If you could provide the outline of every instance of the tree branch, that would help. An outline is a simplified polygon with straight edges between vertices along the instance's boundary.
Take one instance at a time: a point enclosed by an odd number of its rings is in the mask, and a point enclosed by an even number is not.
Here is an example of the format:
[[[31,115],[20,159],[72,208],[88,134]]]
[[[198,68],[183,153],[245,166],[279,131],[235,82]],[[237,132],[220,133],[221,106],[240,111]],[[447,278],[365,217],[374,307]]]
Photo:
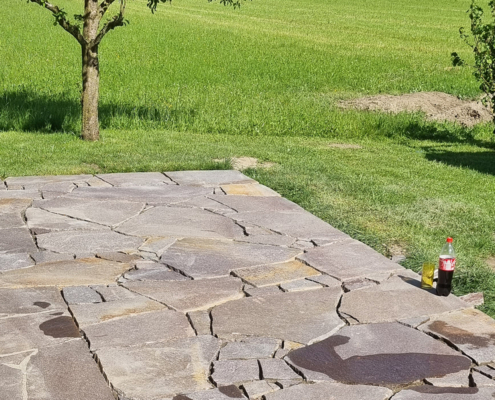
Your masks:
[[[65,30],[69,33],[82,45],[87,44],[78,26],[71,24],[66,18],[66,13],[61,9],[57,6],[52,4],[47,1],[43,0],[30,0],[30,1],[39,5],[51,11],[54,16],[57,23]]]
[[[125,25],[124,15],[125,11],[126,3],[125,5],[125,0],[120,0],[120,10],[119,14],[115,16],[105,24],[95,39],[94,42],[95,45],[98,45],[106,34],[111,30],[115,29],[116,27]],[[112,4],[115,0],[106,0],[101,4],[107,3]]]
[[[99,9],[99,13],[102,18],[107,11],[109,7],[113,4],[115,0],[105,0],[100,4]]]

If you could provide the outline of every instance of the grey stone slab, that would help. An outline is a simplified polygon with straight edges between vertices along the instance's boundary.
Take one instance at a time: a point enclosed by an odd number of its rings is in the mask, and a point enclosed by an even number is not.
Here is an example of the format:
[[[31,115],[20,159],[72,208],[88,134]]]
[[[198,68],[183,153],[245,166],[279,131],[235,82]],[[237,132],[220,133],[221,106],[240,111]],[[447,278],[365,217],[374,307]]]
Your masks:
[[[493,378],[487,377],[487,376],[476,371],[472,371],[472,380],[473,380],[476,387],[495,387],[495,381]]]
[[[459,297],[460,299],[469,304],[473,306],[480,306],[484,304],[484,296],[483,292],[478,292],[476,293],[472,293],[462,296]]]
[[[195,311],[193,312],[189,312],[187,315],[197,335],[211,335],[211,322],[210,315],[208,311]]]
[[[57,175],[55,176],[37,176],[15,177],[8,177],[5,181],[8,187],[15,185],[24,186],[28,190],[36,190],[40,189],[44,186],[55,183],[69,182],[72,183],[86,182],[88,179],[92,178],[92,175]]]
[[[0,254],[0,271],[6,271],[24,268],[30,267],[34,265],[34,260],[26,253],[22,253],[18,254],[14,253],[7,254]]]
[[[272,196],[276,196],[280,197],[280,194],[269,188],[263,185],[256,183],[250,183],[248,184],[229,184],[220,186],[222,190],[226,195],[247,196],[262,196],[267,197]]]
[[[278,380],[277,383],[282,389],[285,389],[292,386],[297,385],[301,383],[301,380]]]
[[[74,218],[107,226],[115,226],[139,214],[144,208],[146,202],[135,202],[123,201],[116,199],[111,199],[103,201],[99,201],[87,198],[77,198],[66,196],[47,201],[37,202],[33,205],[49,212],[63,215]]]
[[[318,276],[313,276],[307,277],[307,279],[318,283],[326,287],[341,287],[342,283],[338,280],[329,276],[330,275],[320,275]]]
[[[248,359],[268,358],[273,357],[275,351],[279,348],[281,341],[272,338],[256,337],[249,337],[235,342],[231,342],[221,349],[219,357],[219,360]]]
[[[476,363],[481,364],[495,361],[495,321],[485,314],[478,310],[472,309],[468,309],[447,314],[433,317],[429,321],[418,328],[423,331],[439,337],[451,343],[465,354],[474,359]]]
[[[346,280],[342,285],[344,289],[345,292],[349,292],[349,291],[361,289],[374,286],[378,283],[377,282],[364,278],[358,278],[354,279]]]
[[[289,352],[291,350],[285,349],[278,349],[275,354],[274,357],[275,358],[281,359],[285,357]]]
[[[283,263],[263,265],[235,270],[235,275],[247,282],[257,287],[261,287],[280,284],[297,280],[302,278],[321,275],[320,273],[314,269],[296,260]]]
[[[0,179],[0,190],[6,190],[6,187],[4,181]]]
[[[121,286],[113,285],[107,286],[91,286],[91,288],[97,291],[101,295],[105,302],[109,302],[130,299],[132,299],[140,296]]]
[[[168,281],[159,281],[125,282],[124,286],[135,292],[156,300],[176,310],[184,312],[205,310],[217,305],[244,297],[242,290],[242,281],[237,278],[227,277],[202,280]]]
[[[0,214],[20,214],[24,212],[28,207],[30,207],[33,201],[30,199],[17,199],[13,198],[11,199],[7,198],[3,199],[0,198]]]
[[[154,399],[171,398],[178,394],[195,392],[209,389],[213,387],[208,380],[210,364],[214,359],[220,347],[220,341],[212,336],[201,336],[191,338],[124,348],[98,350],[98,358],[108,379],[117,392],[125,398],[149,400]]]
[[[186,395],[180,395],[176,396],[171,400],[221,400],[242,399],[246,399],[240,390],[234,385],[230,385],[226,386],[221,386],[221,387],[204,391],[189,393]]]
[[[388,281],[376,286],[346,293],[343,297],[340,312],[350,316],[361,323],[372,323],[389,321],[433,315],[466,308],[469,306],[454,296],[442,297],[421,289],[405,281],[398,277],[392,277]]]
[[[252,243],[262,244],[276,246],[290,246],[294,243],[295,239],[288,236],[277,234],[271,234],[267,235],[252,235],[236,238],[237,241]],[[291,247],[298,248],[293,246]]]
[[[4,191],[0,191],[0,202],[1,200],[10,199],[27,199],[31,201],[34,200],[42,200],[41,193],[36,190],[2,190]]]
[[[118,231],[129,235],[149,237],[151,236],[172,237],[213,238],[219,239],[232,238],[243,236],[243,230],[230,219],[201,209],[187,208],[179,208],[158,206],[144,212],[140,215],[124,223],[118,227]]]
[[[9,358],[0,358],[0,386],[2,389],[2,399],[9,400],[19,400],[23,399],[23,382],[24,374],[21,368],[17,368],[12,365],[5,365],[5,363],[9,363]],[[2,190],[1,185],[0,190]]]
[[[121,318],[137,314],[166,309],[165,306],[157,302],[142,296],[137,296],[132,298],[107,302],[100,302],[92,304],[85,304],[71,305],[70,309],[80,328],[84,328],[90,325],[112,320],[116,318]]]
[[[274,211],[283,212],[287,211],[296,212],[305,212],[305,210],[296,204],[282,197],[258,197],[252,196],[248,197],[240,196],[234,196],[217,195],[208,197],[231,208],[237,212],[259,212]]]
[[[72,305],[80,304],[97,303],[101,303],[102,299],[100,295],[94,290],[86,286],[76,286],[74,287],[65,287],[62,292],[65,300],[67,304]]]
[[[92,351],[106,348],[121,347],[154,342],[160,342],[169,340],[189,337],[195,335],[185,315],[171,310],[161,310],[132,315],[122,318],[116,318],[103,322],[84,327],[83,329],[90,343],[90,347]]]
[[[495,395],[495,388],[475,388],[477,387],[469,388],[449,388],[437,387],[426,385],[424,385],[399,392],[394,396],[394,400],[487,400],[493,398]]]
[[[135,254],[128,254],[120,252],[101,252],[96,254],[96,257],[111,261],[126,263],[133,263],[141,261],[141,257]]]
[[[38,188],[43,192],[43,197],[46,198],[44,194],[47,192],[57,192],[63,194],[69,193],[77,187],[75,184],[69,181],[65,181],[67,182],[58,182],[48,183]]]
[[[371,274],[379,272],[392,272],[402,267],[360,242],[355,240],[350,239],[348,240],[340,241],[330,245],[322,247],[318,247],[309,250],[299,258],[304,262],[318,270],[323,272],[340,280],[347,280],[361,278],[366,278]]]
[[[344,327],[336,334],[322,341],[309,346],[292,351],[285,359],[293,365],[310,381],[326,380],[349,384],[379,385],[395,390],[405,387],[423,379],[436,378],[463,371],[468,375],[472,361],[455,351],[445,344],[421,332],[397,323],[384,323]]]
[[[256,381],[250,382],[243,384],[243,387],[250,399],[258,399],[262,396],[269,393],[276,391],[280,389],[276,384],[272,383],[263,380],[261,381]]]
[[[205,171],[183,171],[165,172],[165,175],[171,178],[175,182],[181,185],[203,186],[208,187],[216,187],[225,184],[255,183],[257,182],[238,171],[232,170],[207,170]]]
[[[95,254],[100,252],[111,251],[129,251],[136,250],[144,241],[140,238],[127,236],[111,231],[70,231],[68,232],[55,232],[38,235],[37,240],[38,246],[42,249],[72,254],[85,253]]]
[[[492,368],[486,365],[481,365],[483,366],[476,366],[473,368],[474,370],[479,372],[488,377],[491,379],[495,379],[495,369]]]
[[[92,187],[100,187],[98,188],[105,187],[112,187],[112,185],[99,178],[95,176],[87,180],[88,185]]]
[[[188,199],[181,202],[177,203],[172,206],[177,207],[184,207],[199,208],[211,211],[222,214],[230,213],[235,212],[232,208],[206,196],[199,196]]]
[[[64,192],[61,192],[47,191],[42,191],[42,196],[44,200],[49,200],[64,196],[68,193]]]
[[[303,380],[303,378],[294,372],[290,366],[286,362],[281,359],[273,358],[268,359],[260,359],[259,362],[261,367],[263,379],[274,380]]]
[[[255,244],[205,239],[183,239],[178,241],[167,250],[161,257],[162,262],[173,267],[194,278],[209,278],[229,275],[231,271],[242,268],[273,263],[277,263],[289,261],[299,254],[300,250]]]
[[[79,331],[69,313],[61,311],[55,311],[48,313],[35,313],[17,317],[0,319],[0,356],[56,345],[72,340],[80,338]]]
[[[86,258],[67,261],[60,261],[38,264],[30,268],[8,271],[0,275],[0,287],[9,288],[13,288],[43,286],[57,286],[62,287],[106,284],[114,282],[123,273],[129,268],[129,264],[117,263],[95,258]]]
[[[462,371],[446,375],[439,378],[425,378],[425,383],[430,384],[434,386],[441,387],[469,387],[470,385],[469,374],[470,376],[470,371]]]
[[[24,227],[25,228],[14,228],[0,229],[0,254],[5,253],[29,253],[34,252],[38,250],[28,229]]]
[[[31,253],[31,256],[34,260],[36,264],[40,264],[49,262],[58,261],[65,261],[72,260],[76,257],[72,254],[62,254],[49,251],[41,251],[37,252]]]
[[[83,230],[92,231],[97,230],[102,231],[100,230],[110,229],[101,225],[79,220],[65,216],[56,214],[37,208],[28,208],[26,212],[27,225],[30,230],[36,234],[39,234],[51,232],[71,230]]]
[[[297,240],[292,246],[292,247],[301,249],[305,250],[307,249],[314,248],[315,246],[313,242],[309,241],[301,240]]]
[[[212,311],[213,331],[218,337],[228,339],[240,335],[252,335],[275,338],[307,344],[320,340],[331,335],[345,324],[337,315],[336,308],[340,298],[340,288],[321,288],[316,297],[313,291],[274,294],[261,297],[251,297],[230,302],[216,307]]]
[[[20,213],[0,213],[0,229],[15,228],[22,228],[26,226],[26,225]]]
[[[280,287],[286,292],[294,292],[310,290],[321,289],[322,285],[312,281],[304,279],[299,279],[301,280],[297,280],[286,283],[281,284]]]
[[[167,268],[162,264],[162,268],[158,268],[154,269],[150,268],[142,269],[132,270],[128,272],[124,275],[124,278],[131,281],[179,281],[190,280],[184,276],[178,273]]]
[[[265,286],[267,287],[258,288],[254,288],[252,287],[248,288],[244,287],[244,292],[250,297],[261,297],[272,294],[276,294],[281,292],[281,289],[277,286]]]
[[[67,308],[61,295],[59,290],[53,287],[48,287],[44,288],[7,289],[0,289],[0,316],[3,314],[9,316],[20,314],[26,314],[56,311],[65,311]]]
[[[345,385],[336,383],[322,382],[317,384],[307,385],[308,384],[294,386],[272,393],[265,395],[266,400],[344,400],[387,400],[394,394],[391,390],[381,387],[361,385]]]
[[[170,179],[163,174],[158,172],[132,172],[130,173],[118,173],[100,174],[96,175],[96,177],[116,187],[150,186],[159,186],[169,184],[175,184]]]
[[[176,242],[177,238],[171,238],[153,237],[147,239],[143,244],[143,245],[139,247],[139,250],[154,253],[159,257],[172,245]]]
[[[213,362],[213,372],[211,377],[217,386],[236,384],[242,384],[242,383],[260,379],[260,369],[257,360],[222,360]]]
[[[420,325],[428,321],[430,317],[426,316],[421,316],[419,317],[414,317],[410,318],[400,319],[397,322],[409,327],[416,328]]]

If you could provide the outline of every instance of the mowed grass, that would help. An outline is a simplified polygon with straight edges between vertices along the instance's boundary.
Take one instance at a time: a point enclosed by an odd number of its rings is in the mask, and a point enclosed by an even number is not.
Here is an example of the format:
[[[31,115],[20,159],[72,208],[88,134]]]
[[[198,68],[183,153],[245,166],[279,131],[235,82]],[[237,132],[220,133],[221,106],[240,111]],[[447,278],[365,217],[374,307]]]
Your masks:
[[[74,39],[53,24],[51,15],[37,5],[14,1],[0,16],[0,176],[228,168],[230,157],[251,156],[277,164],[272,169],[251,169],[245,173],[271,187],[333,225],[387,255],[403,252],[408,257],[404,265],[418,271],[423,261],[435,261],[446,236],[454,236],[459,263],[455,277],[455,294],[484,290],[486,302],[482,309],[495,317],[495,276],[486,262],[495,256],[495,156],[490,124],[469,129],[449,124],[429,123],[419,114],[390,115],[340,110],[337,101],[369,94],[441,91],[471,99],[480,95],[469,68],[450,68],[450,53],[455,50],[468,60],[473,58],[458,37],[458,27],[469,24],[465,13],[470,1],[366,1],[274,0],[246,2],[239,11],[202,0],[178,0],[162,6],[152,16],[142,0],[134,0],[127,6],[130,25],[110,33],[100,47],[102,141],[88,144],[77,138],[80,127],[80,51]],[[69,14],[77,13],[79,0],[63,0]],[[356,144],[362,148],[333,148],[334,143]]]

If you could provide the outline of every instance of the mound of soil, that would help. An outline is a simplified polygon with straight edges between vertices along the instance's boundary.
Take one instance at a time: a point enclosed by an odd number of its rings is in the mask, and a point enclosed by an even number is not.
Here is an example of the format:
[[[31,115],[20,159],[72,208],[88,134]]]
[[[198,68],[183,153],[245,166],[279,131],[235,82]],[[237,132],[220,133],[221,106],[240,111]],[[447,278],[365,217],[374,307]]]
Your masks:
[[[421,93],[406,94],[398,96],[388,95],[380,95],[368,97],[342,102],[338,105],[344,108],[352,108],[360,110],[383,111],[392,113],[409,112],[424,112],[428,120],[457,122],[465,126],[472,126],[478,123],[491,121],[493,117],[489,109],[483,105],[480,101],[467,101],[461,100],[454,96],[440,92],[419,92]]]

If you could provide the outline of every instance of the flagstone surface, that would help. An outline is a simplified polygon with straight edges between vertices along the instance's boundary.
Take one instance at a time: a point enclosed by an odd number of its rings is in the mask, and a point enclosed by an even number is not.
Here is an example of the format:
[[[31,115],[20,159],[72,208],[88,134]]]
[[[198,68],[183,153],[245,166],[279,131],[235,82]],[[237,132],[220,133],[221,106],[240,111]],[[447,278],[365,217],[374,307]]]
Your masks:
[[[238,399],[261,400],[478,400],[495,398],[495,321],[474,308],[483,296],[440,297],[419,287],[419,276],[362,244],[238,171],[182,171],[8,178],[0,184],[0,400],[217,400]]]

